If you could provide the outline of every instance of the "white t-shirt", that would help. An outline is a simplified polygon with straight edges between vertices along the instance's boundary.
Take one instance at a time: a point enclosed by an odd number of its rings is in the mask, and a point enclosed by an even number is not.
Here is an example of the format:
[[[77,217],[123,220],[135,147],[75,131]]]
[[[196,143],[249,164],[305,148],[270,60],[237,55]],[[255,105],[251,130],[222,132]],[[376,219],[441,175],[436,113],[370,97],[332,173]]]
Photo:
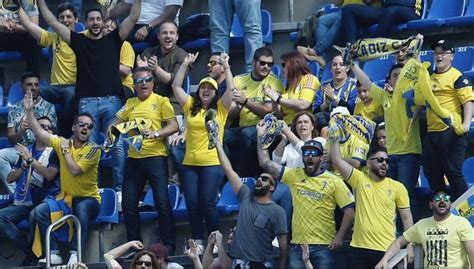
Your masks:
[[[142,0],[140,17],[137,24],[147,24],[164,13],[165,7],[171,5],[178,5],[182,7],[184,0]],[[179,15],[179,10],[174,21],[177,25],[179,23],[178,19]],[[134,0],[125,0],[125,3],[133,4]]]
[[[183,269],[184,267],[177,263],[171,262],[169,262],[167,266],[167,269]]]

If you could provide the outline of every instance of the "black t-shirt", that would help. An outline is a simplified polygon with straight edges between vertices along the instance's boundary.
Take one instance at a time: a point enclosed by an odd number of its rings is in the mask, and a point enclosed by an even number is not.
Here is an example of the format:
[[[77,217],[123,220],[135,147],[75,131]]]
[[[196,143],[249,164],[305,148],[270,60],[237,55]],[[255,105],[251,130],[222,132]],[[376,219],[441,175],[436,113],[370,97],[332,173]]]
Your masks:
[[[76,89],[75,94],[77,98],[113,96],[122,96],[122,86],[119,72],[120,58],[120,52],[123,41],[120,36],[118,28],[98,40],[88,38],[82,33],[76,33],[71,31],[71,47],[76,56],[77,70]]]

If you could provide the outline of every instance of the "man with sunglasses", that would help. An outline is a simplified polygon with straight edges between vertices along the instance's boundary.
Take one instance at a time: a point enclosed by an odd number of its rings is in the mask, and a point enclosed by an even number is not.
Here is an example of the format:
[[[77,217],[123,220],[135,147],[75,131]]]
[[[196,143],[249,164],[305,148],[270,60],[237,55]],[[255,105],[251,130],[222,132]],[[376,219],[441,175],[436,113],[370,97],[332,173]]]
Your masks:
[[[31,146],[35,140],[35,136],[31,129],[21,100],[8,109],[7,130],[7,137],[9,142],[13,145],[19,143],[23,144],[25,146]],[[36,118],[39,118],[45,116],[52,120],[52,125],[56,127],[57,116],[54,105],[40,97],[40,76],[36,73],[27,72],[22,75],[20,82],[24,94],[29,93],[31,94],[34,101],[34,106],[33,110]],[[18,157],[18,153],[15,147],[0,149],[0,188],[9,192],[13,193],[15,189],[15,183],[9,183],[6,181],[12,165],[14,165]]]
[[[428,218],[422,219],[415,224],[392,243],[387,251],[376,267],[381,269],[385,266],[389,259],[401,249],[409,244],[422,244],[424,253],[424,268],[474,268],[474,230],[468,220],[463,217],[451,214],[451,196],[444,190],[439,190],[434,192],[429,206],[433,212],[433,216]]]
[[[351,267],[358,269],[373,268],[382,257],[395,238],[396,230],[395,221],[398,209],[403,225],[405,232],[413,225],[413,221],[410,209],[410,203],[407,191],[403,184],[386,176],[389,161],[386,149],[379,147],[375,147],[369,150],[367,163],[368,169],[368,174],[356,169],[341,157],[340,146],[337,136],[330,136],[331,142],[331,159],[334,166],[340,173],[343,178],[352,188],[355,194],[356,207],[355,216],[355,221],[351,244]],[[409,253],[409,258],[412,258],[413,250],[410,246]]]
[[[30,243],[22,234],[16,225],[21,221],[28,217],[29,213],[48,195],[56,196],[59,192],[59,178],[57,177],[59,169],[59,162],[55,151],[39,140],[27,147],[19,143],[15,145],[19,155],[18,159],[14,167],[8,175],[7,182],[16,182],[16,187],[12,204],[0,210],[0,236],[6,239],[16,247],[24,252],[26,256],[21,266],[25,266],[36,265],[37,259],[32,252]],[[51,121],[48,117],[44,116],[37,119],[42,129],[49,133],[53,133],[54,128]]]
[[[340,178],[325,170],[321,171],[320,166],[322,161],[323,147],[319,141],[309,140],[301,147],[304,168],[289,168],[270,160],[268,151],[262,149],[261,138],[264,132],[264,124],[261,120],[257,126],[258,144],[257,150],[259,162],[263,169],[289,186],[293,201],[292,234],[289,267],[294,268],[304,268],[300,244],[309,243],[310,261],[317,268],[335,268],[335,258],[333,250],[341,246],[345,234],[351,226],[354,216],[354,198],[351,192]],[[339,229],[336,233],[334,214],[336,206],[342,209],[344,215]]]
[[[220,142],[216,139],[214,140],[220,162],[230,183],[240,202],[240,206],[237,224],[229,254],[233,258],[231,269],[250,268],[274,268],[273,261],[273,249],[272,242],[276,236],[279,244],[280,256],[280,264],[279,268],[286,268],[288,250],[287,239],[287,232],[286,216],[284,210],[274,202],[271,198],[277,187],[278,183],[273,175],[268,173],[262,173],[257,179],[254,190],[250,190],[248,186],[242,183],[240,177],[234,170]]]
[[[240,153],[239,160],[249,160],[245,162],[241,161],[237,168],[238,171],[241,176],[254,176],[258,174],[260,169],[257,164],[256,155],[257,138],[255,125],[267,114],[276,111],[276,107],[269,97],[264,94],[263,87],[269,87],[279,93],[283,93],[284,87],[280,79],[271,72],[274,61],[272,50],[263,46],[255,51],[252,63],[253,67],[251,72],[239,75],[234,78],[236,89],[228,89],[233,91],[233,103],[229,112],[228,121],[234,121],[238,118],[238,123],[237,127],[229,128],[225,128],[224,139],[224,144],[228,147],[230,151],[235,150]]]
[[[81,245],[86,247],[86,240],[88,236],[88,231],[89,221],[95,219],[99,213],[101,198],[98,187],[98,168],[101,152],[100,147],[93,143],[89,142],[94,124],[92,116],[88,113],[81,113],[76,115],[72,128],[73,136],[69,139],[51,134],[43,129],[33,113],[33,101],[31,93],[27,92],[23,101],[24,106],[29,124],[38,141],[51,147],[58,153],[60,174],[60,186],[61,192],[54,200],[59,203],[63,200],[71,199],[73,203],[64,202],[72,209],[72,213],[78,218],[81,225]],[[31,232],[33,235],[37,224],[41,237],[41,242],[44,242],[47,228],[51,223],[51,214],[50,201],[45,201],[35,208],[31,216],[30,220],[34,221],[36,225],[30,224]],[[56,240],[56,236],[51,236],[51,262],[53,265],[62,264],[62,259],[59,253],[59,249]],[[72,265],[77,263],[77,248],[76,235],[73,238],[68,265]],[[41,252],[45,251],[39,251],[34,253],[39,256]],[[45,263],[45,259],[41,259],[39,263]]]

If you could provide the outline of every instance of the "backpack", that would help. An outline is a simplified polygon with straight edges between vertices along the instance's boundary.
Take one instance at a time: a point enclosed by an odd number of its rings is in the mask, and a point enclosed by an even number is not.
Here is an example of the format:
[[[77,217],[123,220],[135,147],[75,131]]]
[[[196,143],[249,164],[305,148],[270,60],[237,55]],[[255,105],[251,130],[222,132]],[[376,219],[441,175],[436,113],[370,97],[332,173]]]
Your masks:
[[[202,38],[210,38],[209,19],[209,13],[203,13],[190,16],[185,23],[180,25],[178,31],[179,34],[178,45],[181,45],[189,41],[190,41]]]
[[[309,47],[307,46],[313,47],[315,44],[315,33],[318,22],[319,17],[325,14],[322,10],[313,13],[312,15],[307,17],[304,22],[302,28],[300,28],[297,32],[297,37],[294,45],[295,49],[298,46]]]

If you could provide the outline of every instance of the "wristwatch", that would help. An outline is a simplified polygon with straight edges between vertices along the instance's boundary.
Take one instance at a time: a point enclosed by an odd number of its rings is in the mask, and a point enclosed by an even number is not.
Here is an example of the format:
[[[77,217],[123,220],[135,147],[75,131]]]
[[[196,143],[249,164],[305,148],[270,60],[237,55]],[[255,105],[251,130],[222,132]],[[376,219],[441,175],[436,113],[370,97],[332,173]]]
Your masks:
[[[68,154],[70,153],[70,149],[67,147],[63,147],[65,148],[61,148],[62,152],[63,155]]]
[[[27,164],[30,165],[33,163],[34,159],[34,158],[30,156],[26,161]]]
[[[147,32],[150,33],[153,29],[154,28],[151,24],[147,24],[146,27]]]

